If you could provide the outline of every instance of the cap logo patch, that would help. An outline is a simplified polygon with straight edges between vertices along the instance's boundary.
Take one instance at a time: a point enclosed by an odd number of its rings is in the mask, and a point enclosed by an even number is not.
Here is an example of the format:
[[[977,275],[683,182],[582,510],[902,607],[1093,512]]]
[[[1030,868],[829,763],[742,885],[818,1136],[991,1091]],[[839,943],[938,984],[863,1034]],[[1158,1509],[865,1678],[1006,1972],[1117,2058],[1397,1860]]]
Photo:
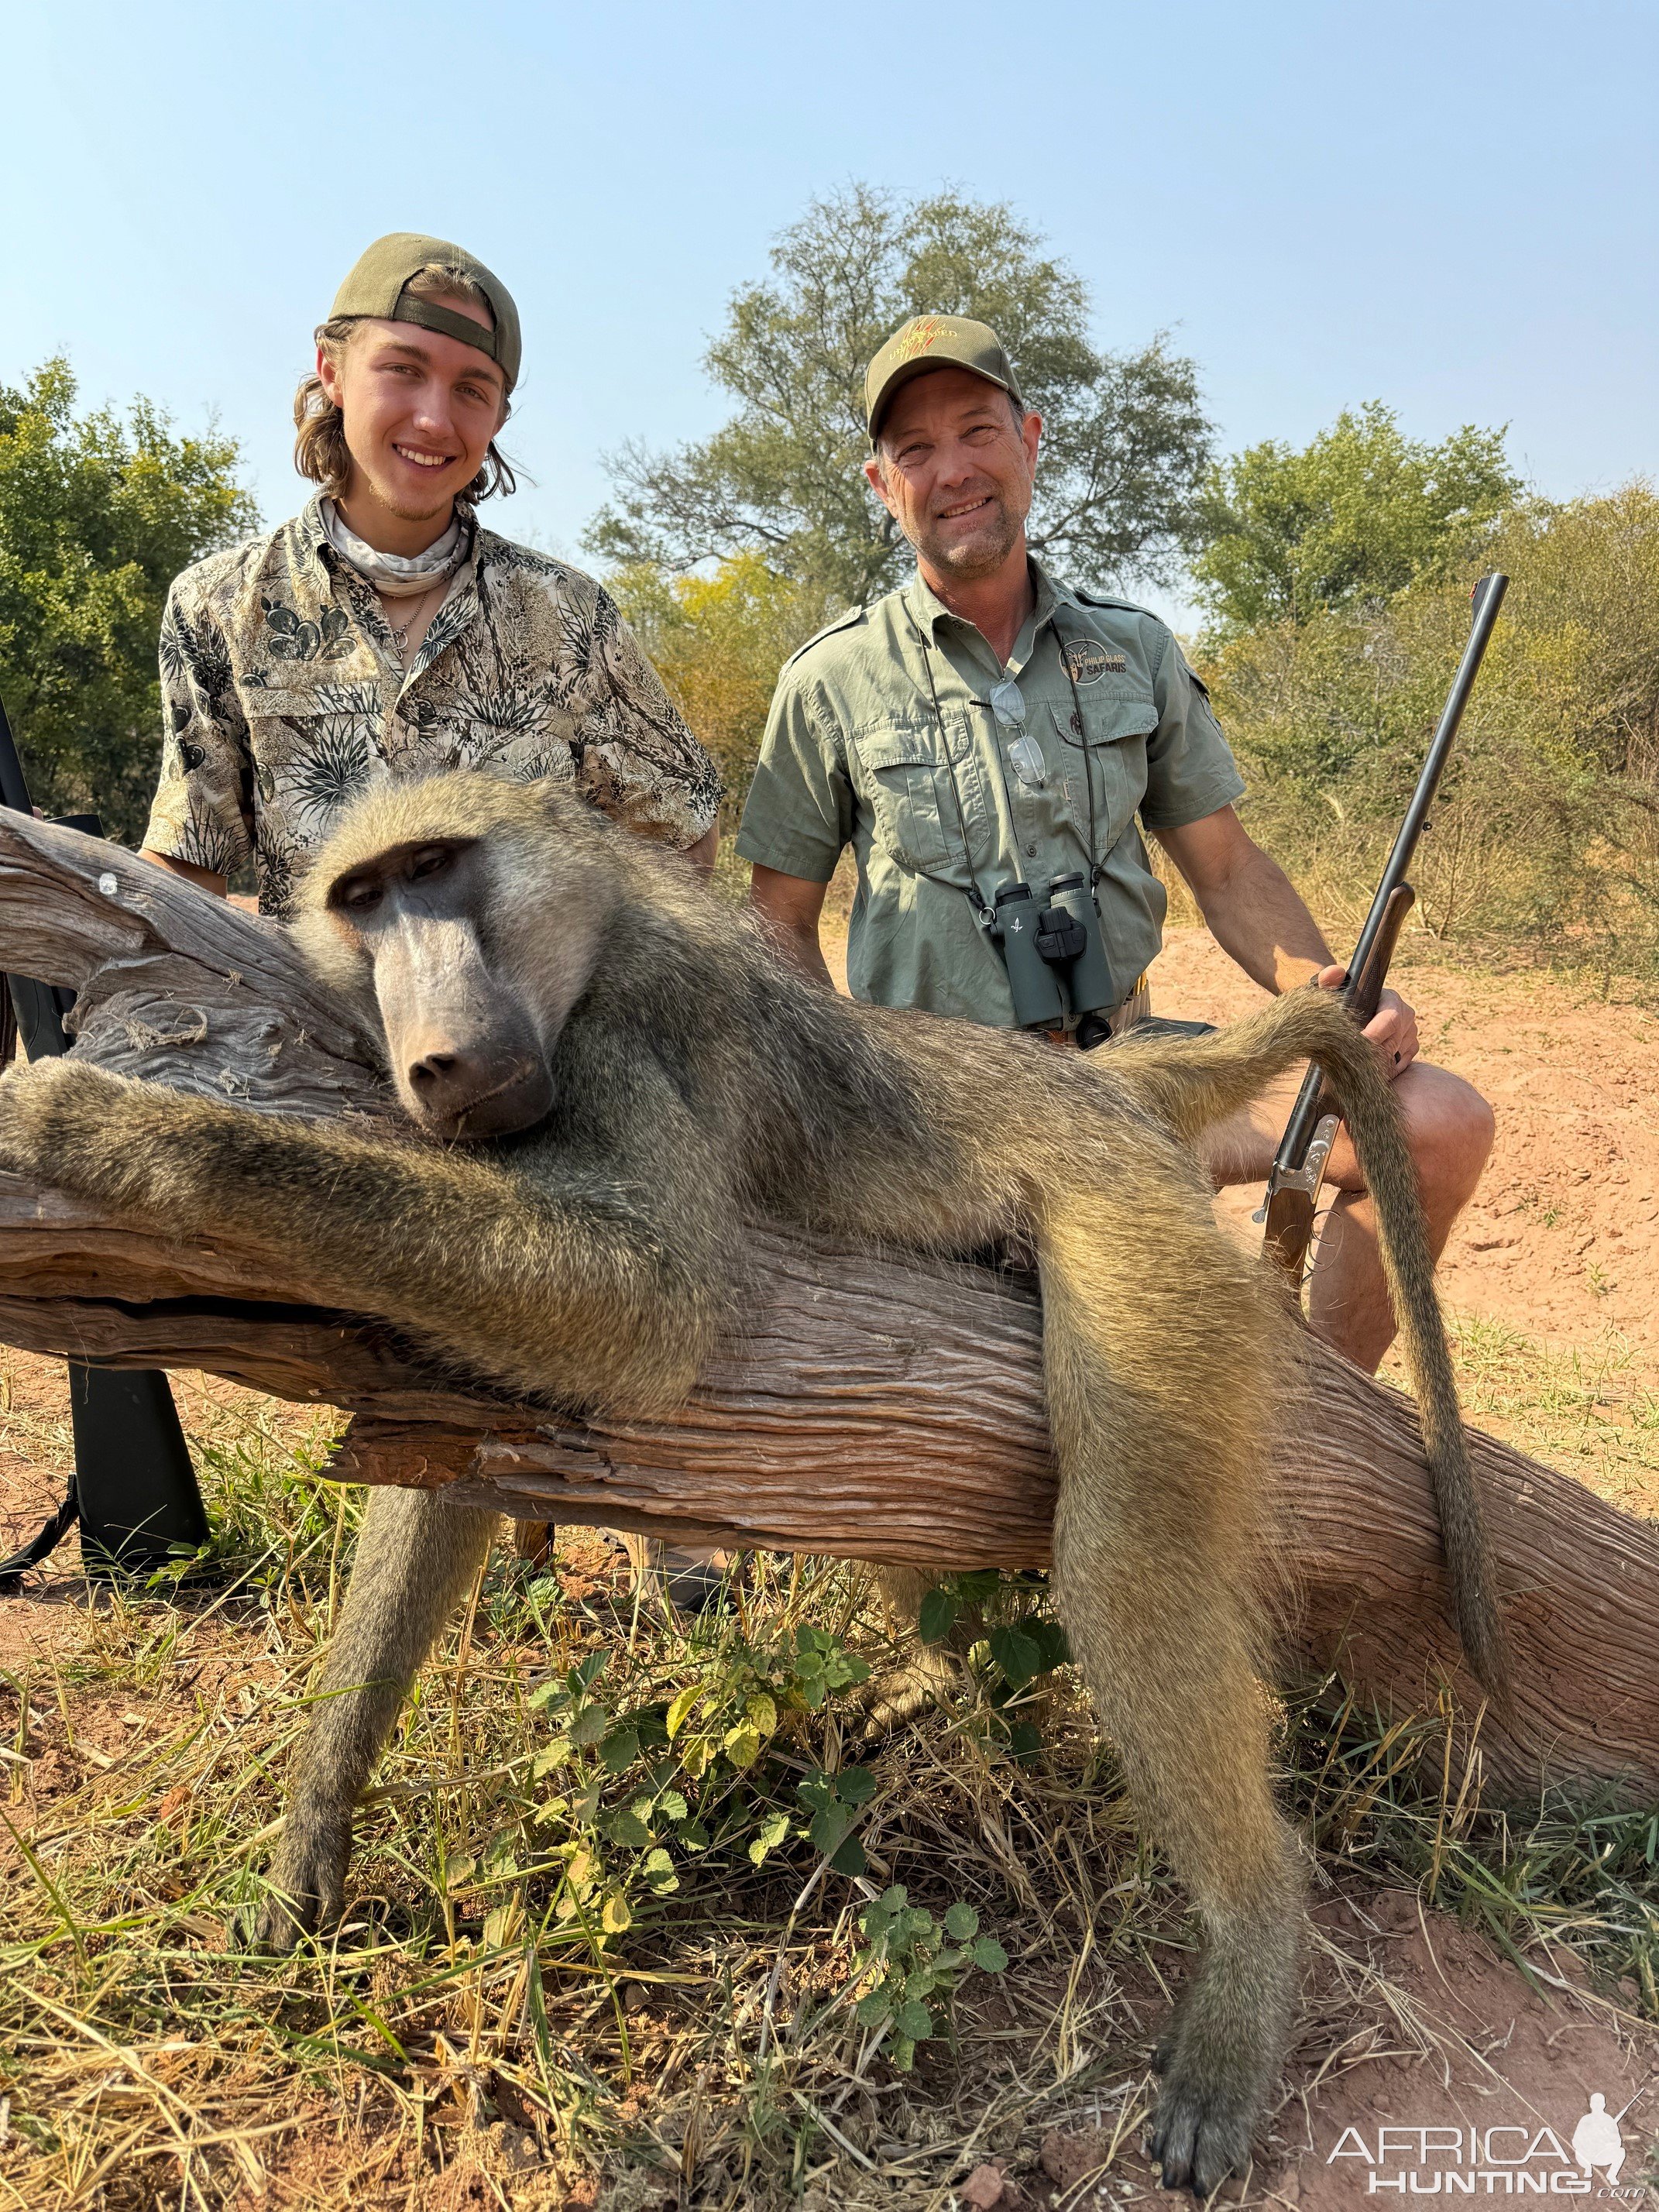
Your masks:
[[[1109,673],[1121,674],[1127,672],[1127,659],[1124,653],[1110,652],[1092,639],[1073,638],[1065,641],[1062,651],[1065,665],[1073,680],[1080,686],[1097,682]]]
[[[928,317],[919,322],[902,340],[896,350],[897,362],[907,362],[931,349],[944,334],[939,320],[934,317]]]

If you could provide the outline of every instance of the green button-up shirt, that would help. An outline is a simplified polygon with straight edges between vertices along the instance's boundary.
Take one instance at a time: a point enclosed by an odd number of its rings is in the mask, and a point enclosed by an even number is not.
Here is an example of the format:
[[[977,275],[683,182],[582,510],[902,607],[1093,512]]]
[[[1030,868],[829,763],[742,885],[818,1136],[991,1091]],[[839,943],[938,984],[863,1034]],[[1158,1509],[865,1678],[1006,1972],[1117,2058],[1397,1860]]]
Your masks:
[[[1041,895],[1054,877],[1099,865],[1098,897],[1108,957],[1126,994],[1159,949],[1167,897],[1152,867],[1140,830],[1182,827],[1238,799],[1244,787],[1204,690],[1163,621],[1129,602],[1067,588],[1031,562],[1036,602],[1004,670],[979,629],[949,611],[920,577],[871,607],[852,611],[798,653],[781,674],[737,846],[750,861],[810,881],[826,882],[850,842],[859,871],[848,944],[848,984],[860,999],[1012,1027],[1014,1012],[1003,961],[968,895],[970,884],[988,908],[1000,884],[1024,879]],[[1045,770],[1040,784],[1022,779],[1008,753],[1015,732],[998,723],[989,694],[1006,675],[1016,680]]]

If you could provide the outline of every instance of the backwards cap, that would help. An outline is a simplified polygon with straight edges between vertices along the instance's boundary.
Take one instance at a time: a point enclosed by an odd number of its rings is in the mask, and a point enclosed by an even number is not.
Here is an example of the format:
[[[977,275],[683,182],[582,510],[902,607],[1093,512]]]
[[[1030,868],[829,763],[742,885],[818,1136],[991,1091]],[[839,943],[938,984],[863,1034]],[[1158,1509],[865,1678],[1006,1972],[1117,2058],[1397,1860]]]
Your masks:
[[[368,317],[410,323],[474,347],[498,362],[509,393],[519,378],[521,357],[520,326],[515,303],[504,284],[489,269],[454,243],[420,234],[398,233],[380,237],[361,255],[338,290],[331,312],[331,317]],[[408,294],[406,284],[422,268],[434,262],[454,266],[476,283],[487,298],[495,320],[491,330],[441,302]]]

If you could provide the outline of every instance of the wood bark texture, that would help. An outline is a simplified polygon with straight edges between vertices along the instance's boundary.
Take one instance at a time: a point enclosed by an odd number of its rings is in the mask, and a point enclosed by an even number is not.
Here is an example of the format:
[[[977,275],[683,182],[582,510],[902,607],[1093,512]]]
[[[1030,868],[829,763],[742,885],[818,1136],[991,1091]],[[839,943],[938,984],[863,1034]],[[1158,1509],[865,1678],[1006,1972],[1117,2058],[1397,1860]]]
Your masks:
[[[673,1538],[951,1567],[1041,1565],[1047,1558],[1054,1489],[1040,1373],[1041,1313],[1034,1283],[1017,1273],[788,1239],[757,1223],[738,1315],[687,1404],[661,1421],[583,1421],[438,1376],[386,1326],[319,1306],[315,1286],[249,1249],[163,1241],[0,1175],[0,1341],[100,1363],[204,1369],[290,1400],[324,1401],[355,1417],[330,1470],[340,1480],[438,1486],[524,1521],[590,1522]],[[1474,1431],[1474,1459],[1506,1595],[1516,1662],[1514,1710],[1480,1715],[1450,1626],[1433,1501],[1411,1402],[1310,1340],[1304,1396],[1290,1417],[1274,1468],[1286,1675],[1334,1668],[1386,1712],[1446,1712],[1458,1759],[1474,1752],[1487,1789],[1522,1796],[1545,1784],[1613,1783],[1638,1800],[1659,1796],[1659,1528],[1617,1511],[1571,1480]],[[76,1055],[267,1112],[389,1115],[371,1047],[302,969],[283,933],[100,842],[0,811],[0,964],[78,989]]]

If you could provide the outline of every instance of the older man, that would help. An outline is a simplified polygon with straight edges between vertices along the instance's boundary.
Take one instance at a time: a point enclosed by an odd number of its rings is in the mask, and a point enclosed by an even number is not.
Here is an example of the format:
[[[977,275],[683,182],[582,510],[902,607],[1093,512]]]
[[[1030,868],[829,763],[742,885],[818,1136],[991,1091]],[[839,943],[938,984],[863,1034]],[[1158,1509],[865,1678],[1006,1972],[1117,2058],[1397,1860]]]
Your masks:
[[[1316,922],[1282,871],[1250,838],[1233,809],[1244,787],[1203,688],[1164,623],[1127,600],[1062,583],[1030,556],[1025,537],[1042,431],[993,331],[965,318],[927,315],[906,323],[870,363],[866,386],[869,483],[917,552],[915,579],[874,605],[851,611],[795,655],[781,676],[738,844],[753,866],[753,902],[804,970],[828,982],[817,933],[826,884],[849,842],[860,871],[848,956],[854,995],[1008,1027],[1018,1020],[996,893],[1079,877],[1093,891],[1115,1000],[1060,1031],[1073,1047],[1124,1027],[1148,1011],[1145,971],[1159,948],[1166,902],[1141,834],[1151,831],[1185,878],[1216,939],[1255,981],[1273,992],[1342,976]],[[1437,1253],[1475,1188],[1492,1140],[1491,1109],[1465,1081],[1420,1060],[1413,1009],[1390,991],[1368,1030],[1396,1085]],[[1374,1370],[1394,1334],[1371,1207],[1346,1134],[1333,1153],[1329,1176],[1339,1194],[1322,1236],[1310,1291],[1313,1326],[1347,1356]],[[1286,1102],[1279,1098],[1213,1132],[1208,1157],[1218,1184],[1260,1181],[1269,1164]]]

